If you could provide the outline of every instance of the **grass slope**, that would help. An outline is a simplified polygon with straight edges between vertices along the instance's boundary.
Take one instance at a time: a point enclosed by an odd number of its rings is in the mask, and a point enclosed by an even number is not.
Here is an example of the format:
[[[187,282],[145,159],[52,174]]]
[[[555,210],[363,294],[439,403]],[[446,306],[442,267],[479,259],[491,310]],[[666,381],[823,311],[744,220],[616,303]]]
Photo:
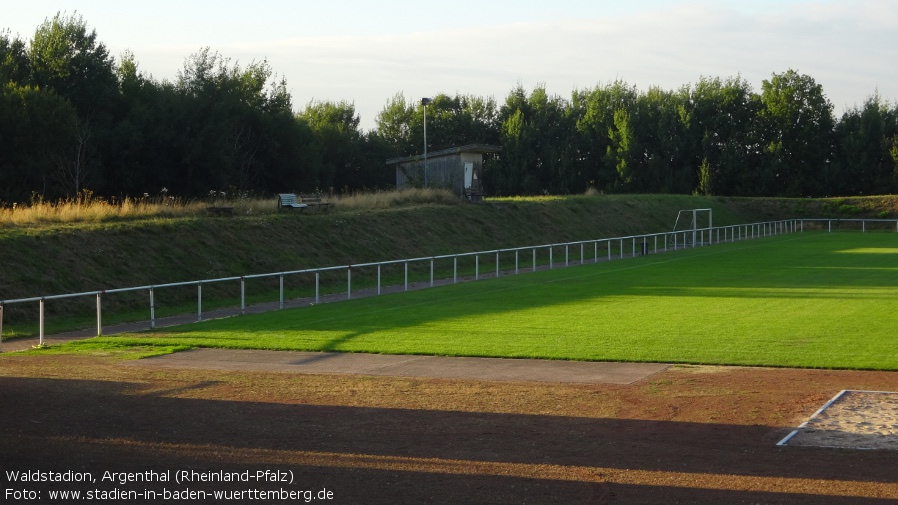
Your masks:
[[[201,323],[171,331],[93,341],[132,345],[193,346],[451,355],[519,357],[871,369],[898,369],[898,352],[893,344],[898,327],[894,314],[894,301],[898,295],[898,234],[803,233],[566,269],[553,270],[426,290]]]

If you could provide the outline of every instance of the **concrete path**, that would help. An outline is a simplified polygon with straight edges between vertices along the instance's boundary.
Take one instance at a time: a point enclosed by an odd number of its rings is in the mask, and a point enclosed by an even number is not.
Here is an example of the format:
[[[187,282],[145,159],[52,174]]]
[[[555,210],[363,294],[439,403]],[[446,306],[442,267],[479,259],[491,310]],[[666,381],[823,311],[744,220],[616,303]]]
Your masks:
[[[258,371],[298,373],[353,374],[362,375],[508,381],[526,381],[595,384],[630,384],[669,368],[668,364],[646,363],[591,362],[549,360],[452,357],[319,352],[263,351],[248,350],[197,349],[158,357],[128,362],[128,366],[148,366],[152,367]]]

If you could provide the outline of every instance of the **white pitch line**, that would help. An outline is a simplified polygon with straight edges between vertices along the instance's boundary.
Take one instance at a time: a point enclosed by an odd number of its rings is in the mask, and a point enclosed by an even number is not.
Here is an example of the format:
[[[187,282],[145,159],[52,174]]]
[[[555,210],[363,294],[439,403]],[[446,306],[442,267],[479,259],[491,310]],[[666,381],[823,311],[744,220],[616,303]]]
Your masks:
[[[784,445],[812,420],[823,412],[845,394],[848,390],[842,390],[808,418],[808,420],[802,423],[786,437],[776,444],[778,446],[782,446]]]
[[[808,420],[802,423],[794,430],[779,442],[775,445],[782,446],[788,443],[802,428],[806,427],[808,423],[820,415],[829,407],[841,398],[846,393],[886,394],[898,394],[897,392],[864,390],[842,390],[824,405],[808,418]]]

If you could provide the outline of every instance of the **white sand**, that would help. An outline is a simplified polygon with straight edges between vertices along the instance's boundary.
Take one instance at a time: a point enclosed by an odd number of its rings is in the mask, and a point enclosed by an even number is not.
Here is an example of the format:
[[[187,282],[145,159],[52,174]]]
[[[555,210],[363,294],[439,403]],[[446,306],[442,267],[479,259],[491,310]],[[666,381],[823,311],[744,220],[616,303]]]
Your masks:
[[[845,391],[828,406],[799,428],[796,433],[785,445],[862,449],[875,449],[898,450],[898,392]]]

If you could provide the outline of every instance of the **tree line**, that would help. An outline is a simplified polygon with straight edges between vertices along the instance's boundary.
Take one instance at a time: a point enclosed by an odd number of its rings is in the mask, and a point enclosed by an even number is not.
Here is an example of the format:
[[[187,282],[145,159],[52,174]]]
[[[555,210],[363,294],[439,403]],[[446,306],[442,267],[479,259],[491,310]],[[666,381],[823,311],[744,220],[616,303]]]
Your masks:
[[[313,101],[296,111],[286,85],[265,60],[242,65],[206,48],[188,57],[174,81],[158,80],[141,72],[134,55],[126,52],[117,61],[80,16],[59,14],[38,26],[30,42],[0,31],[0,204],[32,199],[78,198],[87,193],[113,197],[166,193],[192,198],[223,192],[272,194],[279,191],[341,192],[390,187],[396,180],[385,159],[422,152],[425,111],[419,102],[395,94],[377,115],[374,129],[364,132],[352,102]],[[528,91],[518,84],[500,105],[494,98],[439,94],[427,108],[428,151],[476,143],[501,145],[504,151],[485,161],[483,185],[488,195],[601,192],[688,193],[751,196],[813,196],[882,194],[898,192],[898,107],[875,93],[837,118],[821,86],[811,77],[790,69],[764,80],[759,94],[742,77],[704,78],[673,91],[653,87],[643,92],[620,80],[573,92],[570,99],[548,94],[543,85]]]

